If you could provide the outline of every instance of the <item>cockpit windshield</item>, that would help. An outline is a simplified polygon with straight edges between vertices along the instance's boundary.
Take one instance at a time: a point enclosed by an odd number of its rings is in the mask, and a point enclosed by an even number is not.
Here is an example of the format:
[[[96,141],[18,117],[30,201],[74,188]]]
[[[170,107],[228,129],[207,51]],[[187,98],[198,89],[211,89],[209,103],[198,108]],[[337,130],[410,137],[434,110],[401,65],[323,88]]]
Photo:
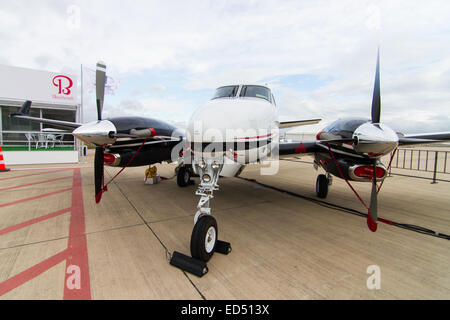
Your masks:
[[[240,97],[253,97],[265,99],[271,102],[271,94],[270,89],[267,88],[262,86],[250,85],[244,85],[241,90]]]
[[[225,86],[217,89],[212,99],[222,98],[229,97],[235,97],[238,91],[239,87],[240,86]]]

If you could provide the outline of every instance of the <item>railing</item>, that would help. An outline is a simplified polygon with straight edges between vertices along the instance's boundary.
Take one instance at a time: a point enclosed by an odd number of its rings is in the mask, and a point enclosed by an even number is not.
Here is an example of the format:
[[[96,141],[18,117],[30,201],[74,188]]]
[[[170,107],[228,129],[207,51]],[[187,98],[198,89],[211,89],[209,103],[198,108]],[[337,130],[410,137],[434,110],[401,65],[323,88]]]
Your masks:
[[[39,132],[9,131],[3,131],[1,143],[3,151],[31,151],[54,150],[52,151],[61,150],[76,150],[76,143],[71,133],[61,131],[49,130]],[[8,136],[13,139],[7,139]],[[65,136],[71,136],[69,138]]]
[[[450,168],[449,151],[441,150],[433,150],[411,149],[398,149],[392,161],[391,168],[395,168],[433,173],[433,183],[436,183],[438,173],[446,174],[450,173]]]

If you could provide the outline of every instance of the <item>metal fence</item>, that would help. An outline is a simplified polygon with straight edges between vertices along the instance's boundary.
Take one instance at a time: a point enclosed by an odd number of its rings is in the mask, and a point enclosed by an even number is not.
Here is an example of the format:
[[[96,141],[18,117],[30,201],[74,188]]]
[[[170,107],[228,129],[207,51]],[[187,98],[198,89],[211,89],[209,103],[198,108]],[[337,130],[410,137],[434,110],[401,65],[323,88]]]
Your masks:
[[[449,151],[441,150],[433,150],[411,149],[398,149],[392,161],[391,168],[405,169],[410,170],[426,172],[433,172],[433,183],[436,183],[436,178],[438,173],[446,174],[450,173],[450,166]]]

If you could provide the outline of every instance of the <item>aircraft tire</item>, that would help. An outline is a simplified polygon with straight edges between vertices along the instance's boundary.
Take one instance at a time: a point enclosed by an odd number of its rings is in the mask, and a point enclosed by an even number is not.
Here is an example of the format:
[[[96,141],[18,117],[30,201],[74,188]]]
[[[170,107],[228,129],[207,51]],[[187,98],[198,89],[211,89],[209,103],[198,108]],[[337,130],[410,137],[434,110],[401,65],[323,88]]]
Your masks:
[[[193,229],[190,245],[191,255],[193,258],[198,259],[205,262],[209,261],[213,254],[214,254],[218,238],[217,223],[215,218],[209,215],[206,215],[199,218]]]
[[[316,186],[316,193],[319,198],[326,198],[328,193],[328,180],[326,176],[327,175],[322,174],[317,177]]]
[[[191,175],[190,170],[185,166],[181,166],[178,168],[177,177],[177,183],[179,187],[186,187],[189,185],[191,185],[191,179],[190,181]]]

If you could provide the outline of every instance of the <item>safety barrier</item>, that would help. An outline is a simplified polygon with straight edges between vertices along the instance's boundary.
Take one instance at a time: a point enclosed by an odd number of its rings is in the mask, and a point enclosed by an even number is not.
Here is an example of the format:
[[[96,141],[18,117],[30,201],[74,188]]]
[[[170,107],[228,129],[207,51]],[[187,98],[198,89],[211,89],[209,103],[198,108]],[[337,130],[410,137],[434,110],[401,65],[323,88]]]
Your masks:
[[[5,151],[25,151],[48,150],[76,150],[76,143],[71,133],[60,131],[53,131],[49,130],[47,131],[36,132],[16,131],[3,131],[1,136],[2,136],[0,143]]]
[[[393,159],[391,168],[403,169],[426,172],[432,172],[433,176],[432,183],[437,183],[437,173],[450,174],[450,165],[448,165],[450,152],[445,150],[435,150],[413,149],[406,148],[404,149],[398,149]]]

